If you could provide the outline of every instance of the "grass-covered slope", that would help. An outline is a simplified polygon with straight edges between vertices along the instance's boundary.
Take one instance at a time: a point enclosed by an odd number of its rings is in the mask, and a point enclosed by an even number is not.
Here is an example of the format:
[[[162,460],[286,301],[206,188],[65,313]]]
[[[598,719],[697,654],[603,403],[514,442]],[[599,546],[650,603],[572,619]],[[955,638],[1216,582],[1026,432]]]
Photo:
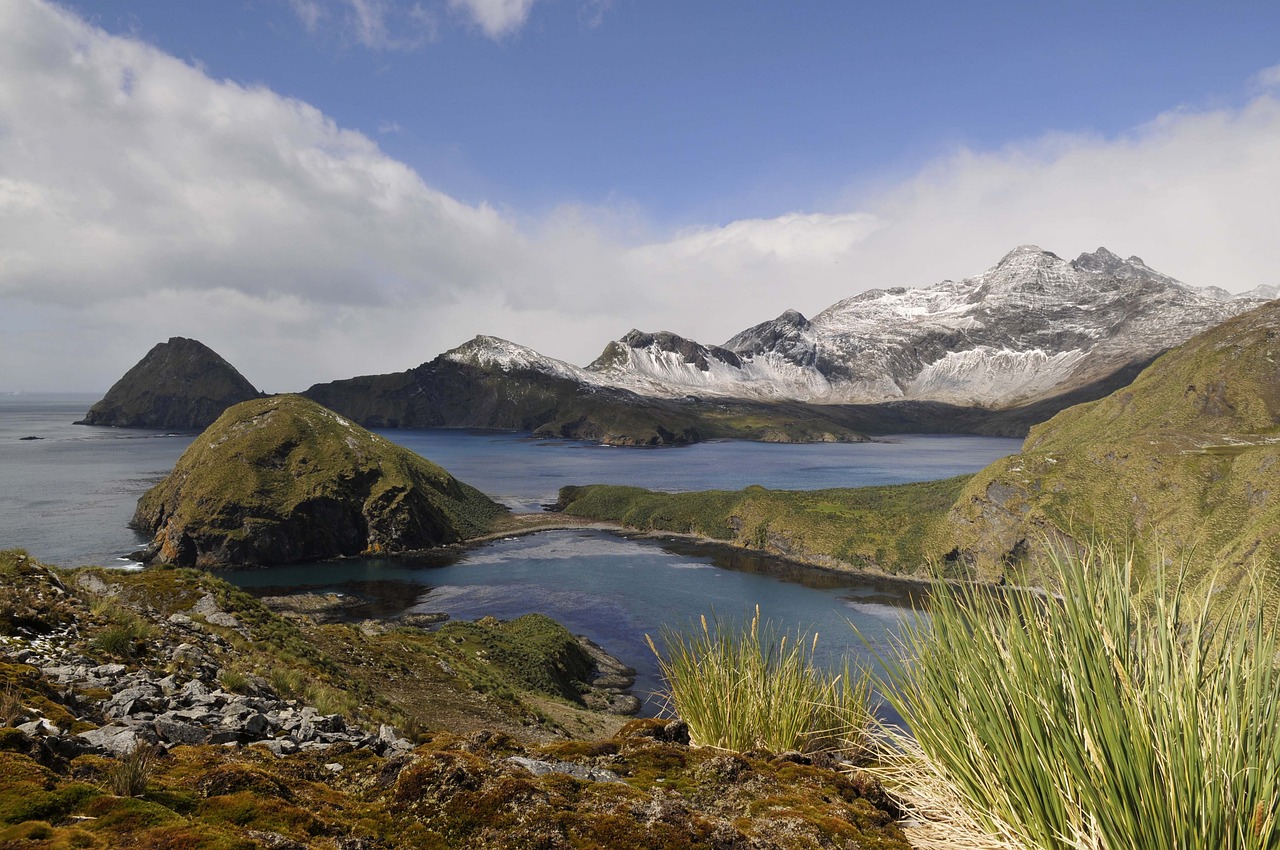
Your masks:
[[[80,424],[122,427],[157,428],[205,428],[232,405],[263,396],[232,365],[215,352],[196,340],[175,337],[157,345],[111,387],[103,398],[92,406]]]
[[[457,480],[437,466],[301,396],[278,396],[233,406],[193,442],[169,475],[140,499],[133,524],[154,537],[149,560],[206,567],[283,563],[355,554],[413,550],[456,541],[484,532],[502,509],[477,490]]]
[[[1221,324],[1161,357],[1128,387],[1095,402],[1070,408],[1032,430],[1021,454],[997,462],[972,478],[949,518],[949,531],[965,556],[985,575],[997,574],[1050,539],[1067,546],[1090,535],[1145,548],[1157,535],[1172,554],[1193,554],[1200,561],[1237,564],[1253,561],[1280,566],[1280,339],[1280,304],[1272,303]]]
[[[695,534],[827,567],[877,571],[899,574],[925,574],[949,552],[939,533],[946,515],[965,485],[967,476],[939,481],[879,487],[801,491],[777,491],[754,486],[738,491],[707,491],[683,493],[661,493],[633,487],[598,485],[561,488],[558,508],[567,514],[615,522],[637,529]]]

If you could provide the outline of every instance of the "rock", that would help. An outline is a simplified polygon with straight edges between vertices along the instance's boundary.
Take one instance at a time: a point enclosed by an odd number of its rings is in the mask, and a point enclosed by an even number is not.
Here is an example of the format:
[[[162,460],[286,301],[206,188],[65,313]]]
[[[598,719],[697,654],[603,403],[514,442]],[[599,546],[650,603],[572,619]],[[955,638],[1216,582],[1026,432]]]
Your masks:
[[[542,776],[552,773],[561,773],[583,781],[614,783],[622,783],[621,779],[611,771],[562,761],[552,762],[538,760],[520,756],[506,758],[506,762],[521,767],[535,776]]]
[[[155,733],[140,727],[112,724],[100,728],[79,733],[76,738],[82,741],[89,749],[119,757],[132,752],[139,743],[157,743]]]
[[[300,396],[281,396],[236,404],[195,440],[169,476],[141,497],[132,525],[154,537],[146,560],[212,568],[318,560],[337,556],[412,550],[453,542],[484,532],[503,508],[425,459]]]
[[[211,735],[210,731],[200,726],[175,718],[161,716],[154,721],[154,727],[159,738],[165,742],[177,744],[199,744],[209,742]]]
[[[44,736],[56,737],[62,734],[62,730],[44,718],[40,718],[36,720],[22,724],[16,727],[19,731],[26,735],[31,737]]]
[[[254,746],[263,746],[277,756],[281,756],[290,755],[299,751],[299,746],[297,742],[288,737],[284,737],[257,742]]]
[[[231,405],[263,396],[223,358],[198,341],[176,337],[155,346],[106,393],[77,424],[141,428],[189,429],[206,427]]]
[[[449,620],[449,614],[442,612],[408,612],[398,617],[394,622],[399,625],[417,628],[425,628],[445,622]]]

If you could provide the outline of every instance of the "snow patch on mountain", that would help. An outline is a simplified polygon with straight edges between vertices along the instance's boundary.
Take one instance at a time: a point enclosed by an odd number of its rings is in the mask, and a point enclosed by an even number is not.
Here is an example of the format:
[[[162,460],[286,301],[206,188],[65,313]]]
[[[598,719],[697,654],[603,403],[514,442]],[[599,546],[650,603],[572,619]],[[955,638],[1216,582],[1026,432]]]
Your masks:
[[[597,383],[592,373],[574,365],[542,354],[533,349],[493,336],[479,335],[468,342],[441,355],[446,360],[487,369],[497,369],[504,372],[521,371],[531,371],[588,384]]]
[[[1067,381],[1086,354],[1078,349],[1054,353],[1036,349],[1021,351],[981,346],[967,351],[949,352],[942,358],[926,366],[906,387],[904,395],[915,398],[925,398],[968,406],[983,406],[1012,403],[1045,395]]]

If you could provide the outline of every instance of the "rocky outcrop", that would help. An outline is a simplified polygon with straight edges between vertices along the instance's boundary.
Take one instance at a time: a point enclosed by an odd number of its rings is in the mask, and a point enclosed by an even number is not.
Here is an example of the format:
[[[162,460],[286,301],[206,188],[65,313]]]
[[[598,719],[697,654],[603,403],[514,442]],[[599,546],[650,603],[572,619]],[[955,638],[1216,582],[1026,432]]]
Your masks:
[[[115,383],[101,400],[94,404],[78,424],[123,427],[167,429],[197,429],[207,427],[230,406],[263,396],[233,366],[211,349],[196,340],[174,337],[167,342],[158,344],[137,364]]]
[[[415,550],[455,542],[483,532],[503,508],[429,461],[300,396],[279,396],[235,405],[195,439],[167,477],[141,497],[132,524],[154,539],[143,555],[144,561],[215,568],[297,562],[342,556]]]

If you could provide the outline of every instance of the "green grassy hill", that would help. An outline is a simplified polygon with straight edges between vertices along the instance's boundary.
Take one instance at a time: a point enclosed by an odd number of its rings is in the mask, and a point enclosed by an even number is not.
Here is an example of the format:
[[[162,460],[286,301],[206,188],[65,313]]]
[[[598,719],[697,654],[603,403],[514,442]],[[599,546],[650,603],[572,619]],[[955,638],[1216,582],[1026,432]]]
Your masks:
[[[150,560],[206,567],[283,563],[365,553],[404,551],[453,542],[483,533],[504,510],[474,488],[453,478],[445,470],[301,396],[278,396],[233,406],[193,442],[168,477],[140,498],[133,524],[155,538]]]
[[[894,574],[927,574],[931,565],[943,562],[947,549],[936,544],[946,515],[967,482],[968,476],[933,482],[879,487],[796,491],[769,490],[755,485],[739,491],[710,491],[683,493],[659,493],[640,488],[605,485],[561,488],[558,508],[568,514],[615,522],[642,530],[691,533],[829,568],[866,570]]]
[[[1068,409],[1032,430],[1021,454],[997,462],[972,478],[948,518],[949,531],[965,557],[988,576],[1035,552],[1048,539],[1066,545],[1089,535],[1134,544],[1149,559],[1152,540],[1159,539],[1169,555],[1190,554],[1204,563],[1280,565],[1280,304],[1272,303],[1220,325],[1161,357],[1129,386],[1101,400]]]

